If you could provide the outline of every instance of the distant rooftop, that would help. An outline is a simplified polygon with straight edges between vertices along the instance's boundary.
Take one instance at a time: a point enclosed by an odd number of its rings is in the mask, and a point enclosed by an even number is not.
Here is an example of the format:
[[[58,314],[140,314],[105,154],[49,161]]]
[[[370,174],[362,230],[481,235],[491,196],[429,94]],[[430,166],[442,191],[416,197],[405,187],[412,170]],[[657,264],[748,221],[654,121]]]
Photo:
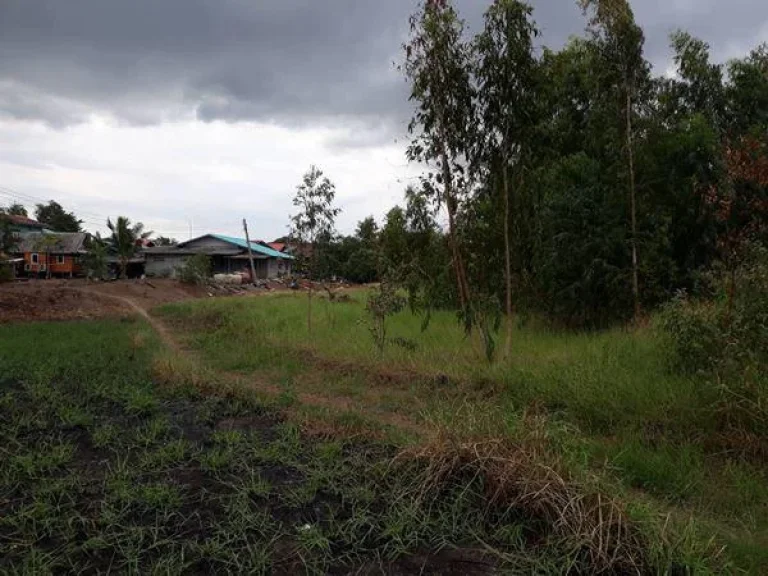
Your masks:
[[[0,218],[9,221],[12,225],[31,227],[42,229],[46,226],[45,225],[33,219],[27,217],[7,214],[0,214]]]
[[[200,238],[208,237],[209,236],[228,243],[243,249],[248,249],[248,244],[245,239],[218,234],[209,234],[178,244],[179,248],[183,248],[188,244]],[[293,256],[275,250],[269,247],[251,240],[250,244],[251,250],[256,253],[275,258],[293,260]]]

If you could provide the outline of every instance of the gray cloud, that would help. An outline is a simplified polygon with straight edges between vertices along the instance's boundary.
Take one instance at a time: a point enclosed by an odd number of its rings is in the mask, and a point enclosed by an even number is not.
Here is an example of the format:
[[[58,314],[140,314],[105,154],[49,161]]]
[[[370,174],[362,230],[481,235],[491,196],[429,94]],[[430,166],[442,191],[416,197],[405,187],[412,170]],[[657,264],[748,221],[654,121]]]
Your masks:
[[[367,126],[361,132],[346,139],[353,147],[403,134],[408,114],[406,85],[393,66],[407,30],[407,18],[416,0],[4,0],[0,1],[0,113],[17,119],[41,120],[58,128],[86,120],[91,113],[107,113],[126,123],[143,125],[181,118],[235,122],[253,120],[296,126],[338,123]],[[646,28],[648,58],[658,66],[668,60],[667,34],[677,27],[687,28],[711,43],[716,56],[726,57],[752,46],[768,23],[768,4],[763,0],[638,0],[633,3],[639,22]],[[573,0],[536,0],[533,5],[545,44],[558,46],[585,24]],[[460,0],[456,4],[472,30],[478,28],[486,1]]]

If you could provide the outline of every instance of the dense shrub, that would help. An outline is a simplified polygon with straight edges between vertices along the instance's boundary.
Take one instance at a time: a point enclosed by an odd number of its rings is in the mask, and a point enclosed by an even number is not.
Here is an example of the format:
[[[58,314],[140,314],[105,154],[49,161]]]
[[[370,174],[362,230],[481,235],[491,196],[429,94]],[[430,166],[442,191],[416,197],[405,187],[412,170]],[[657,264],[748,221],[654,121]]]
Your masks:
[[[661,325],[671,344],[671,359],[675,369],[685,373],[711,372],[717,363],[720,345],[723,338],[722,323],[722,307],[712,303],[700,303],[689,300],[683,291],[664,308],[661,316]]]
[[[680,372],[697,375],[702,386],[709,387],[717,393],[718,399],[712,404],[712,412],[717,426],[729,432],[736,430],[742,435],[746,434],[739,443],[745,451],[763,454],[768,448],[764,440],[768,434],[768,320],[768,258],[765,250],[756,250],[738,271],[732,301],[725,296],[712,303],[699,303],[680,296],[666,306],[661,315],[661,325],[670,343],[674,368]]]
[[[762,371],[768,368],[768,251],[762,248],[754,248],[749,256],[733,277],[723,281],[722,297],[711,302],[699,302],[688,299],[685,294],[680,294],[664,308],[661,317],[661,324],[671,343],[674,361],[677,368],[684,372],[715,372],[722,376],[727,376],[754,370]],[[729,299],[730,284],[733,280],[734,285]]]
[[[13,274],[11,266],[12,265],[0,264],[0,283],[7,282],[11,281],[13,278]]]
[[[186,260],[184,265],[179,268],[178,273],[178,277],[181,282],[189,284],[204,284],[212,275],[212,266],[210,258],[203,254],[197,254]]]

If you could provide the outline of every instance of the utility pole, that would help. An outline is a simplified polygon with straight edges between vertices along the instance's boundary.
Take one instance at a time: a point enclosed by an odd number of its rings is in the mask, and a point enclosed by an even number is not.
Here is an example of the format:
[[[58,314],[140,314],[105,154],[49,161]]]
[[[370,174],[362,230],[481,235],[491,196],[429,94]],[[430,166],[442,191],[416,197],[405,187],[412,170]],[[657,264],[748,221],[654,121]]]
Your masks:
[[[251,271],[251,275],[252,283],[255,287],[256,283],[256,275],[254,262],[252,250],[248,232],[246,219],[244,217],[243,221],[243,225],[248,251]]]

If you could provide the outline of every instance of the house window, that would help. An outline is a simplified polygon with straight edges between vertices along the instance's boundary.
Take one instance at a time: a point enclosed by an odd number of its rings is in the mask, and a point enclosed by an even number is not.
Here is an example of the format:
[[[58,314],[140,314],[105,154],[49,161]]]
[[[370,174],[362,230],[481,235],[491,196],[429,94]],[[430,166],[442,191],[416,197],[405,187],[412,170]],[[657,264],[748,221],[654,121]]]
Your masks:
[[[31,256],[31,260],[32,264],[38,264],[38,253],[32,253]]]
[[[64,255],[57,255],[56,262],[58,264],[64,264],[65,260],[65,259]]]

